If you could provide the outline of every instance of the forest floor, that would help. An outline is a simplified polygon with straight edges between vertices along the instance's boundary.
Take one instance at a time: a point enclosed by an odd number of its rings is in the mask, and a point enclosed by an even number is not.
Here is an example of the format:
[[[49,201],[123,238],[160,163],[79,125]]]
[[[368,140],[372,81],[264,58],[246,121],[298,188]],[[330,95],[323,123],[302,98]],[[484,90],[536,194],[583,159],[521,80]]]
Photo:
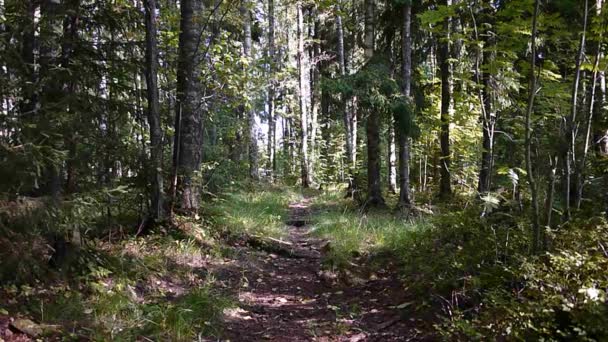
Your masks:
[[[258,341],[413,341],[432,340],[437,308],[429,307],[404,284],[401,269],[394,255],[382,256],[381,250],[393,250],[409,238],[409,232],[424,227],[405,223],[387,212],[360,213],[354,204],[342,198],[341,192],[301,192],[292,188],[266,186],[232,191],[209,202],[200,218],[178,218],[173,228],[142,236],[124,233],[121,226],[90,240],[87,249],[80,252],[59,272],[48,267],[47,251],[40,237],[27,235],[8,244],[9,262],[0,262],[0,271],[6,269],[4,274],[24,275],[21,282],[0,284],[0,341],[65,340],[85,341],[89,340]]]
[[[422,340],[420,320],[407,311],[408,294],[393,272],[381,269],[361,275],[328,271],[322,265],[323,255],[332,244],[311,234],[310,222],[315,213],[311,208],[311,199],[304,198],[289,205],[290,213],[286,225],[287,233],[283,240],[274,240],[274,250],[265,252],[248,246],[240,248],[237,258],[232,262],[219,266],[214,272],[238,300],[239,306],[225,311],[224,338],[234,341],[255,341],[259,340],[282,341],[404,341]]]

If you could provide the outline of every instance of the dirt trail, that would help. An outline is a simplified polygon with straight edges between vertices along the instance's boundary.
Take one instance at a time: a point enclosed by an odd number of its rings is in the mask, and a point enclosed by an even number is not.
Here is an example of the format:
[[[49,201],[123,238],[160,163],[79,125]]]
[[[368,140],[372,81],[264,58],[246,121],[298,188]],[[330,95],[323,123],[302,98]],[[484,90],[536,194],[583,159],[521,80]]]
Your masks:
[[[415,326],[421,325],[415,319],[404,316],[403,311],[395,307],[406,302],[405,292],[399,282],[385,274],[378,272],[365,280],[360,279],[354,284],[347,285],[322,268],[322,257],[324,242],[311,236],[309,222],[311,218],[310,200],[305,199],[290,205],[290,217],[287,222],[288,236],[280,245],[289,248],[291,253],[274,253],[261,251],[250,247],[241,247],[235,260],[227,263],[215,272],[238,299],[238,308],[226,311],[223,341],[402,341],[422,340]]]

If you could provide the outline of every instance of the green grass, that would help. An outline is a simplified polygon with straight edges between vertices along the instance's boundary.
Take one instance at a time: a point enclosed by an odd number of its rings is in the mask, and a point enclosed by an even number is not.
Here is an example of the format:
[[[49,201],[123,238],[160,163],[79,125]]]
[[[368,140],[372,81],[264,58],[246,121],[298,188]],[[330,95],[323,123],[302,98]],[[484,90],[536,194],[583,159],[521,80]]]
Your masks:
[[[202,287],[194,289],[182,296],[174,300],[166,300],[160,299],[156,302],[140,303],[133,299],[128,287],[122,287],[99,295],[93,303],[93,313],[96,325],[96,333],[100,338],[109,337],[113,340],[119,340],[130,341],[142,336],[156,340],[191,341],[199,335],[208,336],[217,334],[220,330],[220,325],[223,309],[231,305],[231,301],[213,292],[211,283]]]
[[[430,224],[422,220],[411,221],[398,218],[394,213],[388,210],[375,210],[364,213],[350,200],[343,198],[343,190],[339,188],[331,188],[313,199],[313,233],[329,241],[331,247],[325,257],[326,263],[333,267],[338,268],[348,267],[356,256],[367,254],[379,254],[388,253],[399,256],[410,246],[417,232],[430,228]]]
[[[285,234],[285,222],[288,217],[288,205],[301,197],[293,188],[264,185],[260,185],[249,191],[238,191],[231,192],[213,202],[208,209],[214,219],[213,225],[223,232],[232,235],[244,234],[274,237],[278,238]]]

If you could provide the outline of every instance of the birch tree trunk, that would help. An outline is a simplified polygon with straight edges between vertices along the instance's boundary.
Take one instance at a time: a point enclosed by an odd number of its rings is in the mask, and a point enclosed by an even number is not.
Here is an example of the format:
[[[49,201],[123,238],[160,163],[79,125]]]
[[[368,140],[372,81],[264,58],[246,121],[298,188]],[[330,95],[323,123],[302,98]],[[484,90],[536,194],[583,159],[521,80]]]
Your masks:
[[[299,0],[296,5],[297,15],[297,37],[298,41],[297,56],[297,61],[299,77],[298,81],[299,87],[299,100],[300,122],[300,135],[301,169],[301,177],[302,187],[308,188],[311,182],[309,169],[308,132],[308,106],[309,100],[308,88],[309,68],[306,54],[304,48],[304,24],[302,4]]]
[[[392,119],[388,126],[387,149],[387,153],[388,191],[393,194],[396,193],[397,185],[397,159],[396,155],[395,134],[395,125]]]

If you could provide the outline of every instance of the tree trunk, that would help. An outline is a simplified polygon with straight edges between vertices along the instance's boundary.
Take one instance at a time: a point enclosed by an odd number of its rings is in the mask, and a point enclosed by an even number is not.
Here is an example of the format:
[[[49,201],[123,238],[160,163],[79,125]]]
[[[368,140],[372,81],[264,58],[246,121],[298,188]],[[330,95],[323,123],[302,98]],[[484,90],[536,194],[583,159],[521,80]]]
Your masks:
[[[585,0],[584,7],[583,31],[580,40],[578,51],[575,62],[575,73],[572,90],[571,105],[571,111],[570,116],[566,119],[567,127],[567,132],[568,148],[565,160],[564,181],[564,221],[569,220],[571,215],[571,189],[576,195],[578,192],[578,174],[576,164],[577,163],[575,150],[576,146],[576,138],[578,127],[577,119],[579,86],[581,75],[581,65],[583,61],[585,50],[588,15],[588,0]],[[575,169],[575,181],[571,183],[572,165]]]
[[[249,100],[243,107],[248,124],[248,149],[249,175],[252,180],[259,180],[258,146],[257,131],[255,112],[253,108],[253,101]],[[253,56],[252,51],[252,36],[251,19],[250,4],[249,0],[244,0],[240,9],[240,13],[243,20],[244,26],[243,56],[248,62],[244,69],[246,82],[245,89],[248,99],[253,91],[253,90],[249,81]]]
[[[308,79],[309,69],[305,51],[304,48],[304,25],[302,4],[299,0],[296,5],[297,7],[297,34],[298,40],[297,61],[299,76],[299,100],[300,122],[301,129],[300,134],[301,168],[301,177],[302,187],[307,188],[309,187],[311,182],[309,170],[308,131],[308,105],[309,101],[308,86]]]
[[[353,113],[350,109],[352,108],[348,103],[350,99],[343,95],[341,99],[341,104],[343,111],[343,117],[345,133],[346,161],[346,177],[348,182],[347,197],[352,197],[355,185],[354,179],[354,175],[356,164],[356,151],[353,140],[354,136],[353,129],[353,124],[355,119]],[[336,17],[339,68],[340,75],[343,79],[346,75],[346,63],[344,43],[344,29],[342,19],[342,15],[339,13]]]
[[[19,108],[21,115],[30,114],[38,107],[38,101],[34,87],[37,79],[35,64],[35,48],[36,44],[35,31],[35,14],[37,7],[37,1],[33,0],[28,0],[25,6],[25,11],[23,18],[23,23],[21,29],[21,40],[22,44],[21,49],[21,55],[24,65],[24,75],[21,84],[21,94],[22,98],[19,103]]]
[[[156,0],[145,0],[146,47],[145,60],[146,58],[146,73],[147,97],[148,107],[147,114],[150,133],[151,152],[150,159],[151,205],[150,215],[153,220],[162,220],[164,215],[163,204],[163,191],[164,187],[163,183],[162,160],[163,149],[162,142],[162,132],[159,99],[158,80],[158,51],[157,47]]]
[[[321,105],[321,74],[322,62],[320,61],[321,57],[321,47],[320,40],[322,39],[320,35],[321,23],[318,13],[318,10],[310,10],[311,16],[315,18],[314,23],[311,27],[314,31],[314,33],[308,36],[313,39],[314,43],[311,49],[312,62],[311,75],[311,106],[312,112],[310,126],[310,142],[309,171],[312,177],[315,173],[314,168],[318,157],[317,144],[319,114]]]
[[[46,0],[41,3],[40,12],[41,16],[40,23],[40,68],[39,81],[41,86],[39,99],[41,112],[37,118],[40,138],[44,139],[44,143],[56,150],[62,149],[61,144],[56,137],[62,133],[60,125],[57,121],[52,119],[54,112],[65,108],[60,108],[61,99],[64,95],[63,90],[63,85],[55,73],[61,62],[61,46],[56,32],[62,32],[59,10],[59,4],[52,0]],[[45,167],[47,185],[46,192],[56,203],[59,199],[61,189],[63,160],[47,160]]]
[[[536,41],[538,30],[537,23],[540,6],[540,0],[535,0],[534,12],[532,22],[531,47],[531,58],[530,80],[527,109],[525,119],[525,158],[526,170],[531,196],[533,213],[532,214],[532,251],[536,252],[540,249],[541,233],[540,227],[538,190],[535,177],[533,172],[532,159],[532,125],[531,120],[534,107],[534,102],[536,94],[538,90],[538,84],[536,76]]]
[[[410,186],[410,145],[409,138],[403,128],[404,126],[399,124],[398,120],[396,120],[399,152],[399,182],[400,194],[398,207],[407,207],[411,205]],[[411,17],[412,8],[410,4],[406,4],[403,8],[402,52],[403,65],[402,72],[404,82],[402,92],[407,101],[411,103],[412,60]],[[399,120],[407,120],[408,118],[403,117]]]
[[[175,140],[176,150],[174,158],[177,178],[176,187],[180,197],[179,203],[182,210],[188,212],[194,212],[199,209],[200,199],[200,186],[197,177],[201,164],[202,150],[202,122],[203,116],[200,89],[200,55],[198,49],[198,44],[202,31],[202,0],[181,0],[181,15],[178,60],[177,85],[178,114],[176,115]]]
[[[380,206],[384,205],[384,200],[382,196],[381,187],[380,156],[380,136],[379,132],[380,128],[379,115],[372,110],[371,110],[368,115],[366,126],[368,161],[367,165],[368,173],[368,198],[366,202],[367,205],[376,206]]]
[[[450,197],[452,193],[451,185],[450,164],[451,160],[450,151],[450,117],[451,87],[451,74],[449,58],[450,54],[450,42],[449,44],[451,26],[449,17],[444,20],[443,26],[445,39],[439,43],[438,56],[438,63],[440,66],[441,88],[441,108],[440,119],[441,123],[440,130],[440,185],[439,196],[444,199]],[[444,0],[447,6],[451,6],[451,0]]]
[[[373,109],[368,109],[366,127],[368,160],[367,164],[368,180],[368,191],[366,205],[375,206],[383,206],[385,203],[382,196],[381,187],[380,156],[381,152],[380,147],[380,120],[379,113]],[[374,22],[375,0],[366,0],[365,3],[366,14],[365,12],[364,53],[365,59],[368,63],[372,58],[374,54],[375,32]]]
[[[494,147],[494,139],[496,116],[493,110],[492,79],[492,73],[488,71],[489,67],[493,60],[494,56],[489,46],[492,42],[492,32],[486,31],[483,38],[479,37],[476,25],[475,30],[477,40],[484,39],[483,49],[479,48],[477,53],[476,64],[476,72],[477,82],[480,87],[479,95],[481,106],[482,140],[482,148],[481,163],[478,184],[478,192],[482,194],[490,191],[492,178]],[[488,23],[483,27],[492,27],[493,23]],[[488,20],[494,13],[487,13]],[[486,66],[482,68],[482,63]]]
[[[552,228],[552,217],[554,198],[556,177],[556,173],[558,164],[557,156],[549,156],[549,162],[550,168],[549,175],[549,179],[547,191],[547,196],[545,204],[545,227]]]
[[[397,168],[397,164],[395,140],[395,126],[392,119],[388,126],[387,151],[387,168],[388,176],[387,174],[388,182],[388,191],[393,194],[397,193],[396,192],[397,186],[397,174],[396,176]]]
[[[323,177],[321,186],[328,184],[332,181],[331,173],[338,168],[342,171],[344,170],[344,165],[340,163],[340,160],[335,160],[330,153],[333,142],[332,121],[330,109],[331,93],[325,89],[322,89],[321,100],[321,156],[321,160],[323,163]],[[326,64],[325,62],[322,67],[322,73],[323,77],[327,77]]]
[[[590,83],[590,90],[589,105],[585,125],[584,147],[582,155],[576,171],[577,191],[575,200],[576,208],[579,210],[582,202],[584,183],[585,185],[585,173],[586,163],[591,143],[593,143],[591,135],[592,131],[593,122],[595,115],[595,111],[602,111],[602,105],[601,100],[597,101],[597,94],[598,82],[600,75],[599,65],[602,55],[602,46],[601,41],[604,33],[600,33],[600,42],[597,43],[596,52],[594,59],[594,65],[592,74],[592,79]],[[596,0],[596,13],[597,17],[600,17],[602,13],[602,0]]]
[[[269,68],[269,76],[270,82],[268,92],[268,113],[269,117],[268,122],[268,156],[269,158],[268,167],[271,171],[271,179],[274,179],[277,168],[275,151],[276,145],[276,130],[275,107],[275,67],[275,27],[274,0],[268,0],[268,46]]]
[[[365,15],[364,22],[365,20],[364,37],[364,57],[367,62],[372,58],[374,54],[375,42],[375,24],[374,20],[375,10],[375,0],[365,0],[364,4],[365,8]]]

